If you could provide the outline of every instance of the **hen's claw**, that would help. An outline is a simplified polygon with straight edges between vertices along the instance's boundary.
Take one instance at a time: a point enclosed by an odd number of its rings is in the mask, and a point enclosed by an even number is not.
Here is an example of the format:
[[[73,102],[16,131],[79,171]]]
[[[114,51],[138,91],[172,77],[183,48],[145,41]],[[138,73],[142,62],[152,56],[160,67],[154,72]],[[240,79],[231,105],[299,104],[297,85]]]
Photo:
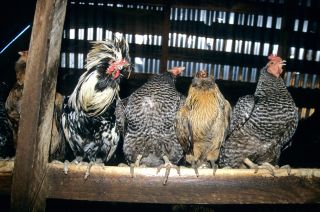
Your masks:
[[[194,170],[197,177],[199,177],[198,167],[195,161],[193,160],[192,159],[191,165]]]
[[[163,164],[159,166],[158,166],[157,170],[157,174],[159,173],[162,168],[166,168],[165,176],[164,178],[163,185],[165,185],[167,183],[171,168],[175,168],[176,169],[178,174],[180,175],[180,167],[175,165],[170,162],[167,156],[163,156],[163,158],[165,162],[165,164]]]
[[[140,165],[140,161],[142,157],[143,156],[139,154],[137,157],[136,161],[135,162],[135,163],[130,164],[130,174],[133,179],[134,176],[134,167],[139,167]]]

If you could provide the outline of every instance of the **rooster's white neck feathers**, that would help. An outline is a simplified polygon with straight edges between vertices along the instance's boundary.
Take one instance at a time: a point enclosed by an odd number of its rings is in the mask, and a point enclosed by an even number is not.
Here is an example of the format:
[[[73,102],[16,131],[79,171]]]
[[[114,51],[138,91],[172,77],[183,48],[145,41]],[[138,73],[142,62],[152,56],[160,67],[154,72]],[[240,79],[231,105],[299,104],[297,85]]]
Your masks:
[[[97,116],[103,114],[118,96],[120,88],[119,84],[116,81],[115,86],[108,86],[102,90],[95,89],[99,79],[99,73],[96,68],[97,66],[101,65],[106,66],[106,62],[110,64],[114,62],[118,62],[128,56],[128,45],[126,41],[122,39],[116,38],[113,40],[99,41],[93,42],[93,47],[88,54],[85,67],[88,70],[82,74],[75,88],[68,101],[69,106],[73,108],[78,111],[82,110],[90,116]]]

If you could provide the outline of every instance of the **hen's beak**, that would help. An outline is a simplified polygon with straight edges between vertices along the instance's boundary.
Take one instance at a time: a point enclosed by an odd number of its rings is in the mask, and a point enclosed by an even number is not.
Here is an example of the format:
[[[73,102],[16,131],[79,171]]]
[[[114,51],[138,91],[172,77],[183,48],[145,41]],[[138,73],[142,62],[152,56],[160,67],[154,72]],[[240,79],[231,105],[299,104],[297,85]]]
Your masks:
[[[284,66],[286,65],[286,60],[282,60],[282,62],[280,64]]]

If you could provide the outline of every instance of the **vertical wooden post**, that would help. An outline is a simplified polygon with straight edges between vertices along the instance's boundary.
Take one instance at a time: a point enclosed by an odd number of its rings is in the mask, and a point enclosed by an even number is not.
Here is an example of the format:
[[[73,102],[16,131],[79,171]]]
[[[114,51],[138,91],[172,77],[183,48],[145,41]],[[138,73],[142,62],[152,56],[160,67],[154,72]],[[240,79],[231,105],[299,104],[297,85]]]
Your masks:
[[[163,10],[164,12],[163,17],[162,36],[162,48],[161,53],[162,53],[160,61],[160,72],[163,72],[167,70],[167,65],[169,50],[168,46],[169,42],[170,21],[170,3],[171,2],[167,1],[164,6]]]
[[[13,179],[11,198],[11,211],[45,211],[46,190],[45,186],[51,133],[55,93],[59,61],[62,34],[67,2],[67,0],[54,0],[50,1],[44,0],[38,0],[35,13],[29,51],[21,109],[21,116],[20,121]]]
[[[281,56],[285,61],[287,59],[289,51],[288,40],[290,33],[291,30],[292,32],[292,29],[290,29],[290,24],[292,20],[292,5],[297,2],[290,2],[285,1],[284,6],[283,16],[282,21],[282,27],[281,31],[282,31],[281,35],[282,35],[278,53],[280,57]]]

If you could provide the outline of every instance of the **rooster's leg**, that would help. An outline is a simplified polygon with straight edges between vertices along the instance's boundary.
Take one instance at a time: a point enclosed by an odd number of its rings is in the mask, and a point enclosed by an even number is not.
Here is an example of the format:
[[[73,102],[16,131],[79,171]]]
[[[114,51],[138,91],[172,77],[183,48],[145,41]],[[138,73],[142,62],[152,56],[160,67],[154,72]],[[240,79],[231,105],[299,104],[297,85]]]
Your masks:
[[[136,161],[135,162],[135,163],[130,164],[130,172],[132,179],[134,176],[134,167],[139,167],[140,165],[140,161],[142,157],[142,156],[140,153],[137,157]]]
[[[67,174],[68,174],[69,167],[70,163],[68,160],[65,160],[64,163],[64,173]],[[71,162],[77,165],[80,163],[81,163],[82,159],[82,157],[78,156]]]
[[[70,162],[67,160],[65,160],[64,163],[64,172],[67,176],[69,167]]]
[[[90,170],[94,162],[90,161],[87,167],[87,168],[84,178],[86,180],[90,174]]]
[[[171,163],[167,156],[163,156],[163,158],[165,162],[165,164],[160,165],[157,169],[157,173],[159,173],[161,169],[162,168],[166,168],[165,176],[164,178],[163,185],[165,185],[168,180],[168,177],[170,173],[170,169],[173,168],[175,168],[176,169],[178,174],[180,175],[180,168],[177,166]]]

